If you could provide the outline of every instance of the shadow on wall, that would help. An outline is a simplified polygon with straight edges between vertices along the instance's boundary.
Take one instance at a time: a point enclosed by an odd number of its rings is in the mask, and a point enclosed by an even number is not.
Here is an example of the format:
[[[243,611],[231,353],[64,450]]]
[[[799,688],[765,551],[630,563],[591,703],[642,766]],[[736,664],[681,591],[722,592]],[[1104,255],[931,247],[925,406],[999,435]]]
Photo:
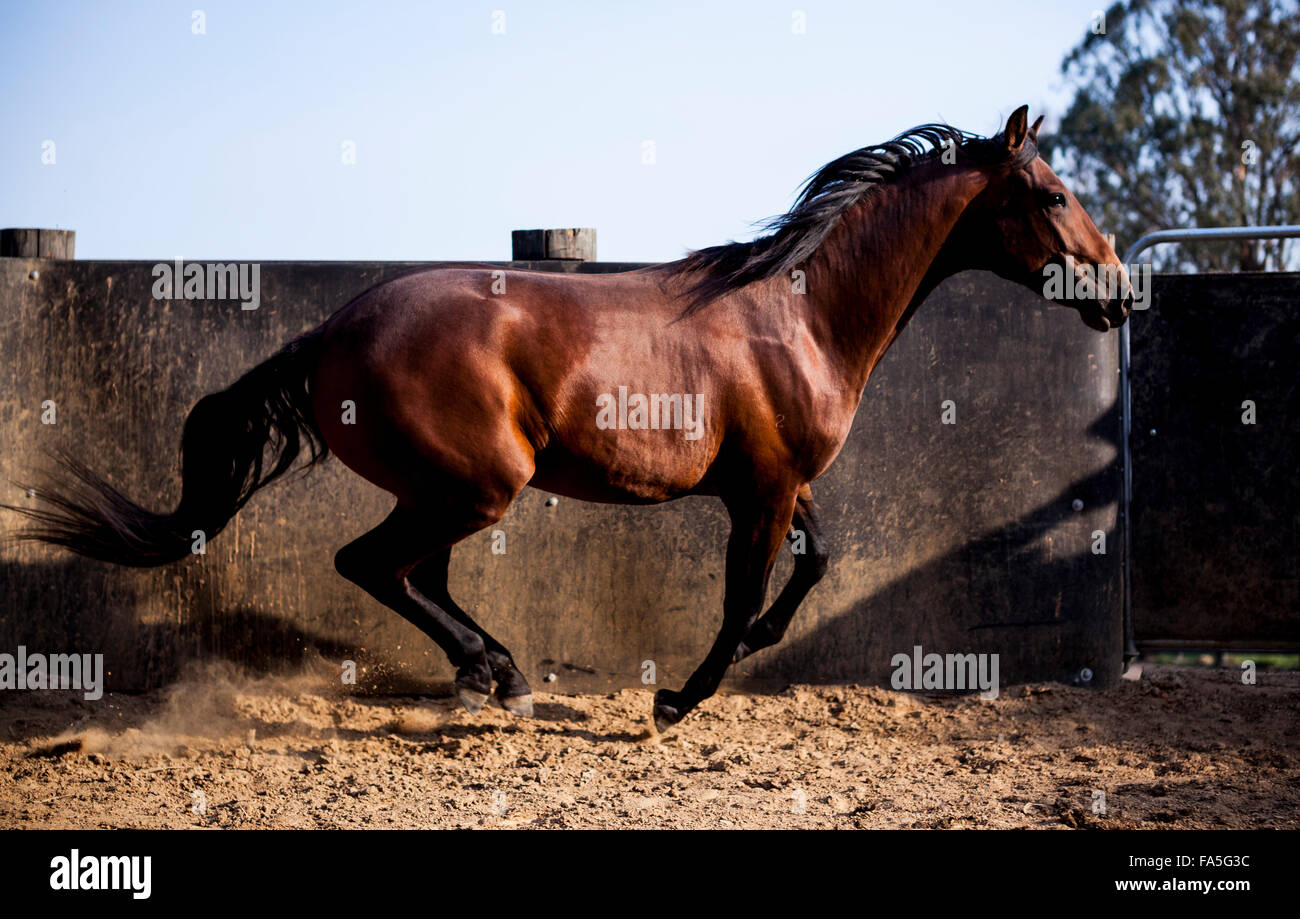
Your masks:
[[[889,687],[895,653],[909,654],[917,644],[927,653],[998,653],[1002,684],[1025,682],[1018,674],[1042,667],[1033,659],[1039,654],[1062,661],[1055,679],[1065,683],[1104,685],[1117,679],[1122,669],[1121,579],[1121,538],[1116,511],[1121,493],[1118,458],[1095,473],[1078,480],[1028,514],[970,540],[846,606],[805,631],[794,626],[783,643],[755,655],[748,676],[761,681],[800,681],[797,674],[818,672],[820,682],[864,681]],[[1079,518],[1071,504],[1077,500],[1091,510],[1103,510],[1113,523],[1105,527],[1106,554],[1053,552],[1053,533]],[[1090,437],[1117,445],[1117,405],[1088,426]],[[834,527],[827,527],[832,556],[830,574],[812,593],[832,587],[839,557]],[[996,618],[982,611],[1017,610],[1017,616]],[[967,636],[958,648],[951,645],[954,633]],[[1079,677],[1085,667],[1093,672],[1089,682]],[[828,656],[827,648],[853,649]]]

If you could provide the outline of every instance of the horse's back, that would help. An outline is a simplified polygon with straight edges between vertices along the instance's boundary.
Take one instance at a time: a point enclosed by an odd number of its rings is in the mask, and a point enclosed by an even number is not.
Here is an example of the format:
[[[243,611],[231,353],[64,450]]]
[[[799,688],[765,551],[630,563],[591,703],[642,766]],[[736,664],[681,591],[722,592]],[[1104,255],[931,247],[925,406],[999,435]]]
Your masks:
[[[659,278],[648,272],[592,276],[465,266],[416,272],[375,287],[340,311],[328,324],[313,388],[314,400],[327,442],[349,467],[400,497],[409,486],[393,470],[429,466],[457,480],[483,480],[509,492],[538,475],[538,486],[597,500],[663,501],[696,488],[718,452],[723,434],[716,400],[725,396],[716,360],[717,335],[701,331],[716,320],[697,317],[679,324],[680,306],[662,291]],[[626,392],[662,407],[663,425],[640,428],[608,403]],[[355,417],[339,421],[340,405],[351,400]]]
[[[648,277],[583,276],[465,266],[416,272],[376,286],[350,303],[327,323],[313,382],[313,404],[326,441],[346,465],[401,498],[414,487],[401,475],[402,468],[433,468],[457,481],[482,480],[494,490],[516,491],[533,475],[535,454],[550,445],[559,428],[573,429],[577,392],[591,375],[591,352],[608,348],[608,330],[627,326],[627,314],[641,302],[645,327],[663,323],[651,318],[654,285]]]

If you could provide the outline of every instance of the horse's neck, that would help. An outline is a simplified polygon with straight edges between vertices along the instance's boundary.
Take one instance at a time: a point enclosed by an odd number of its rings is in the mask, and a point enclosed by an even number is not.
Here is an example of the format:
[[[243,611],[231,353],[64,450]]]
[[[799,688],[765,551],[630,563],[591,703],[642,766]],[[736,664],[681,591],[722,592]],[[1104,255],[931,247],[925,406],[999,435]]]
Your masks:
[[[984,186],[983,176],[973,169],[934,163],[894,184],[885,185],[846,214],[818,252],[816,271],[808,271],[810,304],[819,312],[831,347],[839,352],[851,384],[860,392],[868,377],[917,304],[943,278],[935,260],[965,208]]]

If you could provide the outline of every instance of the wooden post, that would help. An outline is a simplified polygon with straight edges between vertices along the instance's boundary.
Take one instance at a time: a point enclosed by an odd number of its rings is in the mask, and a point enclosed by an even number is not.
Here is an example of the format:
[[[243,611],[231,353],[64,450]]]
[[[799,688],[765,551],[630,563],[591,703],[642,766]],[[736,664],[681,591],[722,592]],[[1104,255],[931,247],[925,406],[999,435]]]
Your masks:
[[[590,261],[596,260],[596,230],[592,228],[517,230],[512,232],[512,258],[516,261],[559,260]]]
[[[74,259],[75,231],[65,230],[22,228],[0,229],[0,257],[55,259]]]

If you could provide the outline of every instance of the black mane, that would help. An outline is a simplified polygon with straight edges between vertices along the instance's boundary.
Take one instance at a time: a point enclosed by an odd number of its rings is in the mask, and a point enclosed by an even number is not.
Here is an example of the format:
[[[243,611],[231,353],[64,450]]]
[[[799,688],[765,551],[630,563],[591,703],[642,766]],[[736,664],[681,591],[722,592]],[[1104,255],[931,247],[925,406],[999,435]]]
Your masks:
[[[808,259],[819,247],[846,212],[882,186],[890,184],[916,166],[940,156],[949,144],[955,144],[962,157],[989,164],[1007,159],[1006,148],[1000,135],[988,139],[941,123],[919,125],[886,142],[861,148],[838,158],[817,171],[805,183],[792,209],[763,223],[768,234],[749,242],[732,242],[695,251],[681,261],[667,264],[665,269],[695,276],[683,295],[690,301],[683,315],[690,315],[720,296],[760,280],[786,274]],[[1033,138],[1027,138],[1015,161],[1026,164],[1038,154]]]

